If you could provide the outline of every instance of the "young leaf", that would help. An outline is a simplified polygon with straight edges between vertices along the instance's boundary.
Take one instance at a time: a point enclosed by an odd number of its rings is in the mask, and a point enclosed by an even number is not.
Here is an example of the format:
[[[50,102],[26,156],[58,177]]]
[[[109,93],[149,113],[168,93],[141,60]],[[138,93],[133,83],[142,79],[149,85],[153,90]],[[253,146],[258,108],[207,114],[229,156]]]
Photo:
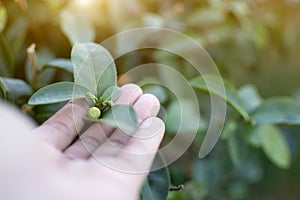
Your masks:
[[[167,197],[170,184],[170,181],[168,169],[166,167],[158,170],[155,170],[158,166],[163,166],[164,162],[165,162],[161,156],[160,154],[157,154],[152,166],[154,169],[154,171],[151,171],[146,180],[143,186],[142,191],[142,199],[145,200],[165,200]]]
[[[61,59],[63,58],[59,59],[51,60],[50,62],[46,63],[46,64],[43,68],[43,69],[52,68],[62,70],[71,74],[73,74],[73,67],[72,62],[68,59]]]
[[[74,70],[74,77],[75,83],[83,86],[89,90],[93,94],[98,97],[108,88],[112,86],[117,86],[117,74],[115,65],[114,60],[108,51],[103,47],[97,44],[93,43],[76,43],[72,50],[72,54],[71,59],[73,64]]]
[[[117,86],[112,86],[108,88],[104,91],[104,92],[101,97],[102,97],[103,101],[113,101],[117,99],[121,94],[121,89]]]
[[[258,132],[262,147],[265,153],[274,164],[281,168],[286,169],[290,166],[291,160],[291,153],[286,140],[285,139],[282,135],[280,131],[276,126],[269,124],[266,124],[262,125],[261,131]]]
[[[27,83],[20,79],[18,79],[4,78],[0,77],[0,90],[2,90],[3,95],[5,99],[11,102],[13,102],[19,105],[26,102],[28,97],[33,93],[31,92],[33,92],[31,88]]]
[[[250,112],[257,108],[262,102],[263,100],[256,88],[252,85],[245,85],[240,88],[239,89],[237,95],[238,93],[239,98],[240,98],[242,103],[248,112]]]
[[[87,89],[83,87],[72,82],[58,82],[60,83],[55,83],[42,88],[32,95],[32,97],[30,98],[28,103],[31,105],[39,105],[44,104],[55,103],[70,100],[70,99],[81,98],[85,97],[85,96],[88,91]]]
[[[102,116],[99,120],[100,121],[114,127],[116,127],[124,131],[129,131],[127,132],[134,133],[138,128],[138,122],[137,115],[134,109],[131,105],[127,105],[117,104],[113,106],[109,110],[105,111]]]
[[[284,98],[280,97],[282,98],[272,98],[265,101],[255,110],[251,113],[251,117],[256,123],[257,124],[268,123],[296,125],[300,124],[300,104],[292,99],[288,98]]]
[[[80,13],[73,13],[69,11],[66,10],[62,12],[61,13],[60,27],[63,32],[73,46],[76,42],[90,42],[94,41],[96,33],[93,26],[88,19],[84,15],[80,15]]]
[[[248,121],[249,120],[249,116],[236,92],[234,88],[230,83],[225,80],[223,80],[223,84],[220,79],[214,76],[210,76],[208,75],[203,77],[199,76],[195,78],[190,81],[192,86],[198,89],[200,89],[216,95],[218,96],[224,100],[238,112],[244,119]],[[220,87],[220,85],[224,85],[225,89],[225,93],[223,93]],[[209,86],[208,87],[207,82],[210,82]]]

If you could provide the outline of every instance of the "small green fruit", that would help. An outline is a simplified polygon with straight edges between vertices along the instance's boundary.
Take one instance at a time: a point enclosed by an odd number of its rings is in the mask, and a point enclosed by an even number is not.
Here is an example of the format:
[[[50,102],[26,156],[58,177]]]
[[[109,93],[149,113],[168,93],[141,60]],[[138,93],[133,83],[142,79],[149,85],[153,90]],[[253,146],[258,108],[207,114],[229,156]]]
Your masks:
[[[96,107],[91,107],[88,111],[88,116],[93,119],[98,119],[100,117],[101,113],[100,109]]]

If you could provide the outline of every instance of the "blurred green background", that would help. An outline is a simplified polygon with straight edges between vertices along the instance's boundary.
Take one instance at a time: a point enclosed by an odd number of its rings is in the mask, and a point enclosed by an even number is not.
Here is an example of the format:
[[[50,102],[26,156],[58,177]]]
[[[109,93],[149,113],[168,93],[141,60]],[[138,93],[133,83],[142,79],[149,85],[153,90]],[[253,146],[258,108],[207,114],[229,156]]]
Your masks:
[[[73,44],[77,41],[85,42],[90,41],[101,42],[119,32],[139,27],[164,27],[181,32],[191,37],[204,47],[217,65],[223,77],[239,91],[246,85],[259,94],[262,99],[281,96],[286,96],[295,102],[300,103],[300,58],[299,54],[300,38],[300,0],[295,0],[138,0],[2,0],[0,6],[0,76],[26,81],[22,94],[7,98],[40,123],[53,114],[62,104],[45,106],[29,107],[25,103],[32,92],[50,83],[65,80],[72,80],[72,76],[68,72],[70,53]],[[205,199],[215,200],[236,199],[285,199],[292,200],[300,199],[300,170],[299,126],[279,124],[269,132],[280,132],[281,143],[287,144],[287,158],[283,158],[278,155],[263,151],[260,145],[256,146],[247,139],[244,123],[229,107],[227,122],[237,124],[230,132],[235,132],[236,144],[233,148],[230,141],[225,137],[219,141],[211,153],[203,159],[198,159],[198,154],[209,118],[209,97],[206,92],[197,91],[204,117],[196,139],[187,152],[178,160],[169,166],[171,183],[175,185],[185,184],[185,189],[179,192],[170,192],[168,196],[169,200],[186,199],[196,200]],[[116,60],[119,75],[140,64],[151,62],[165,63],[175,68],[187,77],[192,78],[195,74],[183,59],[158,50],[140,50],[125,55]],[[175,102],[173,95],[161,86],[144,86],[144,90],[157,95],[168,114],[174,115],[171,105]],[[176,119],[168,118],[165,144],[172,139],[176,130]],[[10,93],[9,89],[2,83],[0,97],[6,97],[5,92]],[[57,65],[65,65],[62,71],[50,61],[64,58]],[[277,156],[281,159],[286,159],[287,164],[283,167],[275,161]],[[27,49],[33,42],[37,47],[30,53]],[[271,143],[273,135],[269,134]]]

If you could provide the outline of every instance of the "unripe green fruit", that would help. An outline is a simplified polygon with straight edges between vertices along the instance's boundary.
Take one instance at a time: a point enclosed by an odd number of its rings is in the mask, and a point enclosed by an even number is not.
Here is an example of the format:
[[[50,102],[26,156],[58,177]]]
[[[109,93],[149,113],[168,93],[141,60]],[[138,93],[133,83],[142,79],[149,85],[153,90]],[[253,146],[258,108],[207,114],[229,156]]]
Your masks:
[[[100,109],[96,107],[91,107],[88,111],[88,116],[94,119],[98,119],[100,117],[101,113]]]

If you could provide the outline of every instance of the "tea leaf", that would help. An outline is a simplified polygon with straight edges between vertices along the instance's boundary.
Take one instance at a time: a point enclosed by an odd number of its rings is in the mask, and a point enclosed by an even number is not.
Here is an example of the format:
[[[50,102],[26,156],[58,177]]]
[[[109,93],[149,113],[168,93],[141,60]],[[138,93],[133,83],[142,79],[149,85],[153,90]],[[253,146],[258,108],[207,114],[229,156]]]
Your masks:
[[[276,126],[269,124],[263,124],[265,125],[261,125],[260,130],[258,132],[262,147],[265,153],[274,164],[281,168],[285,169],[289,167],[291,162],[291,153],[289,148],[287,142],[280,131]]]
[[[229,82],[225,80],[221,80],[217,77],[213,76],[208,76],[208,75],[203,77],[199,76],[191,80],[191,85],[196,88],[199,89],[203,90],[216,95],[223,99],[240,114],[244,119],[248,121],[249,120],[249,116],[242,103],[235,89]],[[220,87],[220,86],[224,85],[225,89],[225,94]]]
[[[44,67],[42,68],[44,69],[48,68],[52,68],[62,70],[71,74],[73,74],[73,67],[72,62],[68,59],[61,59],[63,58],[59,59],[51,60],[50,62],[46,63]]]
[[[284,98],[280,97],[282,98],[272,98],[265,101],[255,110],[251,113],[251,117],[257,124],[268,123],[269,123],[296,125],[300,124],[300,104],[292,99],[290,98]]]
[[[241,100],[241,101],[248,112],[252,112],[255,109],[261,104],[263,100],[256,88],[252,85],[245,85],[240,88],[239,89],[237,94]]]
[[[11,77],[14,73],[14,61],[12,53],[10,48],[5,37],[0,32],[0,76]]]
[[[142,191],[142,199],[145,200],[165,200],[167,197],[170,184],[170,181],[168,169],[165,167],[158,170],[155,169],[159,166],[166,166],[165,162],[160,154],[157,154],[157,155],[152,165],[152,168],[155,168],[153,172],[152,169],[146,180],[143,186]]]
[[[28,97],[32,94],[33,91],[32,90],[30,86],[24,81],[20,79],[4,78],[0,77],[0,90],[2,90],[3,95],[6,100],[13,102],[19,105],[26,102]]]
[[[127,105],[117,104],[113,106],[109,110],[105,111],[99,121],[100,121],[114,127],[116,127],[124,131],[129,131],[127,132],[134,133],[138,128],[138,120],[137,115],[134,109],[131,105]]]
[[[121,89],[117,86],[112,86],[105,90],[101,97],[103,98],[103,101],[113,101],[117,99],[121,94]]]
[[[81,98],[85,97],[85,96],[88,91],[87,89],[79,85],[72,82],[58,82],[60,83],[55,83],[42,88],[32,95],[32,96],[29,100],[29,104],[32,105],[36,105],[54,103],[70,100],[70,99]]]
[[[69,11],[65,10],[65,11],[61,12],[60,28],[69,40],[72,45],[73,45],[77,42],[92,42],[95,38],[96,33],[93,26],[87,18],[79,13],[73,13]]]
[[[72,51],[72,57],[71,59],[73,64],[74,70],[74,77],[75,83],[83,86],[89,90],[93,94],[98,97],[108,88],[112,86],[117,86],[117,74],[115,65],[114,60],[108,51],[103,47],[97,44],[93,43],[76,43]]]

